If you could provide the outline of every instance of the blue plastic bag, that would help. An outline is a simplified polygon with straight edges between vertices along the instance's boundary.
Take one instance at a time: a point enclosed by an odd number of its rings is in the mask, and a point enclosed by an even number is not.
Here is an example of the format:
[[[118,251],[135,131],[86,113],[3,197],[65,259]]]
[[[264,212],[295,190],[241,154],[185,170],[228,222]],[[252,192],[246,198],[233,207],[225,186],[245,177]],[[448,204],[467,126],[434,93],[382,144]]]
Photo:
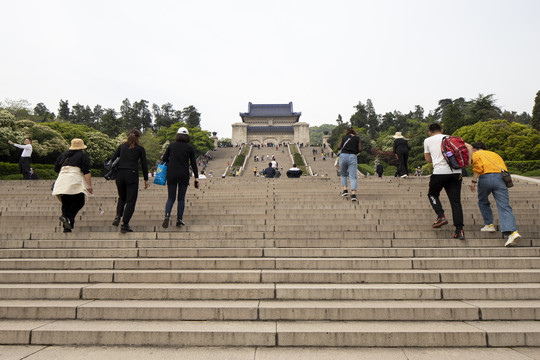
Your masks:
[[[166,184],[167,170],[167,165],[165,164],[159,164],[157,168],[156,173],[154,180],[154,184],[160,185],[164,185]]]

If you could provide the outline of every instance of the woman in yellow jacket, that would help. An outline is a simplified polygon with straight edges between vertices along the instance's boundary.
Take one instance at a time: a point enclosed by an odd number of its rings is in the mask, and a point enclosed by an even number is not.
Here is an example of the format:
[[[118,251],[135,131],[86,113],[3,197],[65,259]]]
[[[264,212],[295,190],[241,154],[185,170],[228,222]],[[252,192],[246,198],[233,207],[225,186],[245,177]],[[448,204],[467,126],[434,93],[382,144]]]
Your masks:
[[[474,172],[471,186],[471,191],[475,191],[477,183],[478,185],[478,203],[485,225],[481,230],[485,232],[495,232],[496,230],[493,224],[493,216],[488,196],[492,193],[496,202],[502,234],[509,237],[504,246],[515,246],[521,237],[517,230],[517,226],[513,212],[509,202],[509,193],[502,176],[501,169],[507,170],[506,166],[503,160],[497,153],[486,150],[486,146],[481,142],[476,142],[472,144],[473,152],[472,159]]]

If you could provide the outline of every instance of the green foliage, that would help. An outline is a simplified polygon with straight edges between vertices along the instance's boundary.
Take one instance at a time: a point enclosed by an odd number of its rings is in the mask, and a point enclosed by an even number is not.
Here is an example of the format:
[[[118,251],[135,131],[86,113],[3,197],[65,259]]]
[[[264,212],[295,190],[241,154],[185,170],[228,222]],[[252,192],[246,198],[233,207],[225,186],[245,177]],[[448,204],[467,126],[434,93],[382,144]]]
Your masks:
[[[44,125],[58,132],[64,139],[69,145],[72,139],[77,138],[82,139],[85,143],[88,143],[88,134],[92,132],[97,132],[97,130],[85,125],[77,124],[73,124],[64,122],[54,121],[56,122],[41,123]]]
[[[150,131],[147,131],[141,135],[140,141],[141,145],[145,148],[147,160],[149,168],[155,167],[159,163],[162,153],[163,155],[162,145],[159,140],[159,137],[154,133]]]
[[[1,109],[3,110],[0,110],[0,127],[5,127],[14,128],[15,124],[15,118],[9,111],[5,110]]]
[[[177,122],[168,128],[162,128],[158,130],[157,135],[159,139],[163,143],[167,141],[171,142],[175,141],[175,139],[177,132],[180,127],[185,127],[189,130],[190,142],[194,148],[197,156],[205,154],[206,152],[214,149],[214,142],[211,137],[211,133],[207,131],[204,131],[197,127],[193,128],[189,128],[185,124],[181,122]]]
[[[509,172],[516,174],[527,174],[536,171],[540,170],[540,160],[534,160],[530,161],[505,161],[505,163],[507,167]]]
[[[424,176],[427,175],[429,175],[433,173],[433,164],[431,163],[426,163],[426,164],[422,166],[422,171]]]
[[[103,162],[113,154],[117,147],[116,142],[103,133],[95,131],[97,132],[89,132],[87,135],[87,142],[85,142],[87,146],[86,152],[91,162],[91,166],[98,168],[102,166]]]
[[[317,145],[322,145],[322,142],[323,136],[325,132],[329,135],[330,135],[332,131],[336,126],[337,125],[327,124],[322,124],[324,125],[317,126],[313,126],[309,128],[310,139],[310,143],[312,146]]]
[[[522,124],[516,123],[510,123],[504,120],[494,120],[486,122],[479,122],[475,124],[461,128],[454,134],[463,138],[467,143],[471,143],[481,141],[485,144],[488,150],[496,152],[506,161],[513,161],[536,160],[540,160],[540,132],[532,128]]]
[[[368,174],[373,175],[375,174],[373,166],[368,164],[358,164],[358,168],[362,174],[370,173]]]
[[[244,163],[247,154],[248,148],[248,146],[244,146],[244,147],[241,152],[236,158],[233,164],[233,167],[241,167]]]
[[[540,131],[540,91],[538,91],[535,98],[535,101],[532,113],[531,125],[535,130]]]

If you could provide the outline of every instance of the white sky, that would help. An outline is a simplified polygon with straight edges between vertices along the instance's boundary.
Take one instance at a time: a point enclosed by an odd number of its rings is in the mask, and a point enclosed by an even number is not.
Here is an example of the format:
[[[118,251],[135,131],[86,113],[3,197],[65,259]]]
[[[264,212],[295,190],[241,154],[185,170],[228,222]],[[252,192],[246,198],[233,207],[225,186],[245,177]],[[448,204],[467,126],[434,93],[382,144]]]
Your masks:
[[[441,98],[474,98],[479,94],[493,94],[502,109],[531,113],[536,92],[540,89],[540,0],[327,0],[268,0],[179,0],[175,1],[103,0],[0,0],[0,99],[26,99],[33,105],[41,101],[56,114],[60,98],[92,107],[97,104],[119,110],[122,100],[128,98],[132,102],[144,99],[159,105],[170,101],[177,110],[192,104],[201,112],[203,129],[218,132],[218,137],[231,137],[231,123],[241,121],[238,112],[246,112],[248,103],[293,103],[295,111],[303,112],[300,120],[315,125],[334,123],[339,112],[348,121],[357,102],[371,98],[378,114],[395,110],[407,112],[419,104],[427,111],[435,109]]]

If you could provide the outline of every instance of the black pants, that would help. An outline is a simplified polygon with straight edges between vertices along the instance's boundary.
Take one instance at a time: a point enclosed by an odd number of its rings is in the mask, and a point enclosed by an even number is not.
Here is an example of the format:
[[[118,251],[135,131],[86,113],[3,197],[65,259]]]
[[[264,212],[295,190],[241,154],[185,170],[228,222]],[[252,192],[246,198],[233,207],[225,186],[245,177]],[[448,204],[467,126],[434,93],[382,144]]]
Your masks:
[[[23,176],[23,180],[30,180],[30,157],[20,157],[19,164],[19,169]]]
[[[429,185],[428,196],[430,203],[438,217],[442,217],[445,213],[439,198],[440,192],[444,188],[448,197],[452,209],[452,213],[454,224],[457,230],[463,229],[463,214],[460,196],[461,196],[461,192],[462,178],[461,174],[442,174],[440,175],[431,175]]]
[[[123,223],[128,224],[134,212],[138,194],[138,190],[139,180],[138,171],[123,169],[119,169],[117,172],[116,182],[118,193],[118,201],[116,215],[118,217],[123,217]]]
[[[409,151],[407,150],[398,150],[397,152],[399,164],[398,169],[398,175],[400,176],[404,175],[408,175],[408,161]]]
[[[62,215],[70,220],[73,227],[75,223],[75,218],[77,214],[83,207],[85,203],[85,195],[82,193],[78,193],[80,194],[68,195],[69,194],[60,195],[62,204]]]

